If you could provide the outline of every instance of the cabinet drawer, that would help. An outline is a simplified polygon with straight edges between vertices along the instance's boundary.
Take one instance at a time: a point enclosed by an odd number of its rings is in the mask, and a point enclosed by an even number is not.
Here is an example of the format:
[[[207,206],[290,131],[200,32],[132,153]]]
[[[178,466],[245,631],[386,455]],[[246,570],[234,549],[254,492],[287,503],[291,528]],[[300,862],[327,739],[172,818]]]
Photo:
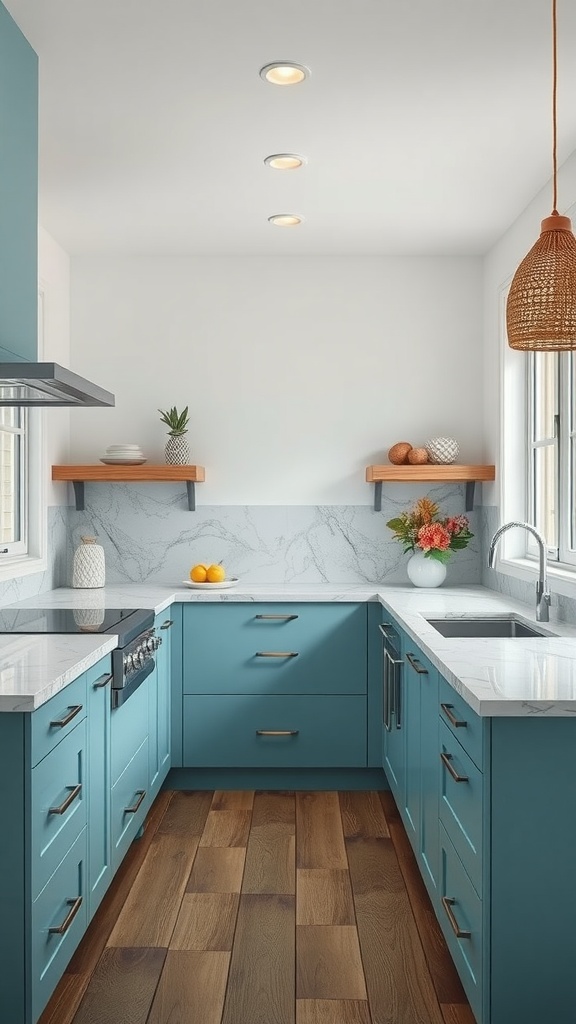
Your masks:
[[[31,924],[31,987],[32,1019],[36,1020],[55,987],[69,960],[82,937],[87,926],[86,880],[87,876],[86,830],[83,830],[32,905]]]
[[[483,905],[472,885],[442,825],[440,825],[440,846],[441,870],[438,917],[451,954],[477,1021],[482,1021]],[[467,933],[458,937],[457,931]]]
[[[126,702],[111,712],[111,774],[112,786],[116,783],[122,773],[137,751],[148,734],[148,717],[149,679],[146,679]]]
[[[440,675],[439,686],[440,716],[478,767],[482,770],[484,758],[484,733],[487,723],[473,711],[463,698],[456,692],[444,678]]]
[[[439,723],[439,733],[441,760],[440,793],[440,819],[444,825],[448,834],[478,893],[482,896],[482,854],[483,818],[485,813],[483,788],[484,778],[482,774],[454,737],[442,720]],[[453,773],[462,781],[456,781]]]
[[[317,693],[365,693],[367,681],[367,612],[365,606],[345,604],[258,604],[248,603],[222,606],[194,605],[184,606],[184,693],[231,693],[235,694],[286,693],[307,695]]]
[[[31,879],[32,899],[36,897],[87,823],[86,796],[86,720],[82,720],[32,771],[31,788]]]
[[[32,713],[31,718],[31,765],[35,765],[51,751],[66,735],[72,731],[86,714],[87,686],[85,672],[77,679]]]
[[[366,699],[358,696],[310,697],[184,696],[184,765],[208,767],[366,767]]]
[[[148,741],[147,736],[113,787],[111,802],[111,829],[113,870],[116,870],[144,820],[145,815],[149,807],[148,790]],[[131,703],[132,697],[127,706]]]

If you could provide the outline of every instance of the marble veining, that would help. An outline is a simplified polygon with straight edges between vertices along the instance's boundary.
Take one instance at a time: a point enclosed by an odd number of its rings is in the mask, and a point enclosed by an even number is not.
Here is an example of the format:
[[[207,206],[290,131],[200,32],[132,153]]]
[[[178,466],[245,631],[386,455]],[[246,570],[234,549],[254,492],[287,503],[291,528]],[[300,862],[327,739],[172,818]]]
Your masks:
[[[47,636],[5,635],[0,637],[0,712],[29,712],[39,707],[117,646],[117,637],[107,635],[57,635]]]
[[[59,586],[66,577],[66,566],[68,542],[69,518],[69,509],[65,506],[54,506],[48,508],[47,521],[47,548],[48,566],[45,571],[22,576],[9,580],[0,582],[0,606],[19,601],[33,595],[38,595]]]

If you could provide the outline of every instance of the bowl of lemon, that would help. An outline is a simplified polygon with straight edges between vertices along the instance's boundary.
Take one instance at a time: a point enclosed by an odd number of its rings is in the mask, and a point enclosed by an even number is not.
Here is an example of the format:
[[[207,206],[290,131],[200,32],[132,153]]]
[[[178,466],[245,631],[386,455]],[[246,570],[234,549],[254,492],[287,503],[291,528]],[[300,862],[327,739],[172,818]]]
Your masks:
[[[228,577],[224,566],[220,563],[214,564],[198,563],[191,567],[189,574],[189,579],[182,582],[187,586],[199,589],[227,589],[233,587],[239,582],[238,578],[233,576]]]

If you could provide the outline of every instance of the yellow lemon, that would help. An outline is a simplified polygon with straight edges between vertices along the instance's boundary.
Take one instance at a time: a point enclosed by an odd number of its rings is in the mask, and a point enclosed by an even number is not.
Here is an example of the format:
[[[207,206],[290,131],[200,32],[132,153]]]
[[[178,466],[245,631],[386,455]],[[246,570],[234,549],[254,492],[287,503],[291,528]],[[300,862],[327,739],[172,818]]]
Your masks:
[[[206,581],[213,583],[223,582],[226,577],[226,572],[223,566],[219,564],[213,564],[208,567],[206,574]]]
[[[206,582],[207,578],[207,567],[203,564],[197,564],[191,568],[190,573],[190,579],[195,582]]]

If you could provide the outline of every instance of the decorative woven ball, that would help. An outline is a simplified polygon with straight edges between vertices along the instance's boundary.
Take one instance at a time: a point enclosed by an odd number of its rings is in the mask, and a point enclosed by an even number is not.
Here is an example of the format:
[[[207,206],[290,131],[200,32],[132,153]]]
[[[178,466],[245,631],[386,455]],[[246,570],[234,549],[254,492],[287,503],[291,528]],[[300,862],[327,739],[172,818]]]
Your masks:
[[[412,449],[412,445],[407,442],[398,442],[392,446],[388,452],[388,459],[392,464],[399,465],[407,462],[409,453]]]
[[[426,442],[425,447],[430,462],[436,464],[446,464],[453,463],[456,459],[459,453],[459,445],[455,439],[447,437],[435,437]]]
[[[419,465],[424,464],[428,462],[428,454],[425,447],[420,447],[416,448],[412,448],[408,454],[408,461],[410,464]]]

